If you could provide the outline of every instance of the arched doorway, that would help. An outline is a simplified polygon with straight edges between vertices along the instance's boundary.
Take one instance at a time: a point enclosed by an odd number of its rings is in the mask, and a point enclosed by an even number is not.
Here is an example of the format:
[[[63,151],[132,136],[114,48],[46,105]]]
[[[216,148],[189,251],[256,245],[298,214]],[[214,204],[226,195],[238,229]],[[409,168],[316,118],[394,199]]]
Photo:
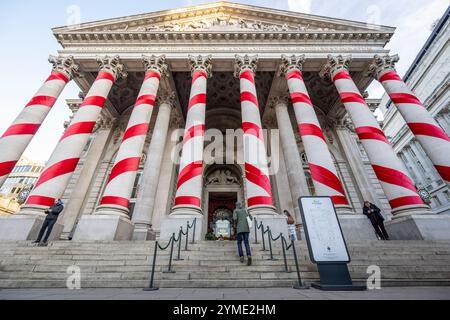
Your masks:
[[[242,172],[241,168],[236,165],[219,165],[215,164],[210,166],[205,170],[204,179],[204,201],[203,205],[205,216],[204,228],[209,239],[215,239],[222,235],[224,239],[235,239],[235,232],[233,224],[232,214],[235,208],[237,201],[244,203],[244,199]],[[228,227],[226,221],[229,221]]]

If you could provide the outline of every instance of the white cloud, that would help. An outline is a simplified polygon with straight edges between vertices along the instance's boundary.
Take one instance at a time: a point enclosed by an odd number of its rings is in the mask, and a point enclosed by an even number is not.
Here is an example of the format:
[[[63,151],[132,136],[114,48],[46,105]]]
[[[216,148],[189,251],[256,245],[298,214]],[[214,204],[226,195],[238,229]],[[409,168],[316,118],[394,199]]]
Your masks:
[[[311,9],[311,0],[288,0],[288,4],[289,10],[294,11],[305,13],[310,13]]]
[[[411,64],[431,32],[431,26],[433,22],[440,18],[448,5],[448,0],[434,0],[432,1],[426,2],[420,7],[415,8],[415,10],[410,13],[403,16],[399,16],[399,19],[393,23],[397,28],[396,32],[389,45],[388,48],[392,49],[392,53],[398,53],[401,59],[397,65],[397,69],[400,74],[403,75]]]

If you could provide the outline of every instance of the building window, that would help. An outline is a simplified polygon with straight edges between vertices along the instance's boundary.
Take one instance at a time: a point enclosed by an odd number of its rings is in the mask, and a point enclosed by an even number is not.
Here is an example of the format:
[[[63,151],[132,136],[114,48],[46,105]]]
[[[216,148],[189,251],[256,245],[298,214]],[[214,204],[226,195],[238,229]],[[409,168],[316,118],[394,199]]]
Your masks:
[[[316,192],[315,193],[315,189],[314,184],[312,179],[311,174],[309,171],[305,171],[305,175],[307,184],[308,185],[309,193],[314,196]]]

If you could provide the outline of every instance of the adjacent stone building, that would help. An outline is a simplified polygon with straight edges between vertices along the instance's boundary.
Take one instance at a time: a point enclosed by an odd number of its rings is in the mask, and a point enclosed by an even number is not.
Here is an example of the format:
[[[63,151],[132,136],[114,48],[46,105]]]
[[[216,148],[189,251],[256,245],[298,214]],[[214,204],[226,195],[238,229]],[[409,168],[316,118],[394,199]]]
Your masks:
[[[443,130],[449,135],[450,130],[450,9],[449,7],[441,19],[436,24],[429,38],[406,73],[403,79],[418,96]],[[391,101],[388,95],[384,95],[381,104],[381,109],[385,118],[383,129],[390,140],[394,149],[402,160],[415,184],[424,195],[429,198],[431,209],[435,214],[450,214],[450,190],[419,143],[414,136]]]
[[[46,164],[43,162],[33,161],[26,157],[22,157],[17,163],[9,176],[0,189],[0,214],[14,214],[20,211],[20,205],[24,203],[29,192],[37,181]]]

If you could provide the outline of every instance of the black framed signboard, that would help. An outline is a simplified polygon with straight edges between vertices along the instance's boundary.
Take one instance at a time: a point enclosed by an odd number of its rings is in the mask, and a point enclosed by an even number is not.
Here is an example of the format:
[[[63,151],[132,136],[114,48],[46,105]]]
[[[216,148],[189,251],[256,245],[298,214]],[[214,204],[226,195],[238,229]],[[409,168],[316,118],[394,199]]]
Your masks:
[[[314,263],[350,263],[351,260],[332,200],[328,197],[301,197],[300,202],[301,212],[310,255],[311,259]]]
[[[347,266],[351,259],[333,202],[330,197],[301,197],[299,200],[299,206],[301,213],[310,257],[313,262],[317,264],[321,280],[320,284],[312,284],[313,287],[323,290],[365,290],[366,286],[354,286]]]

